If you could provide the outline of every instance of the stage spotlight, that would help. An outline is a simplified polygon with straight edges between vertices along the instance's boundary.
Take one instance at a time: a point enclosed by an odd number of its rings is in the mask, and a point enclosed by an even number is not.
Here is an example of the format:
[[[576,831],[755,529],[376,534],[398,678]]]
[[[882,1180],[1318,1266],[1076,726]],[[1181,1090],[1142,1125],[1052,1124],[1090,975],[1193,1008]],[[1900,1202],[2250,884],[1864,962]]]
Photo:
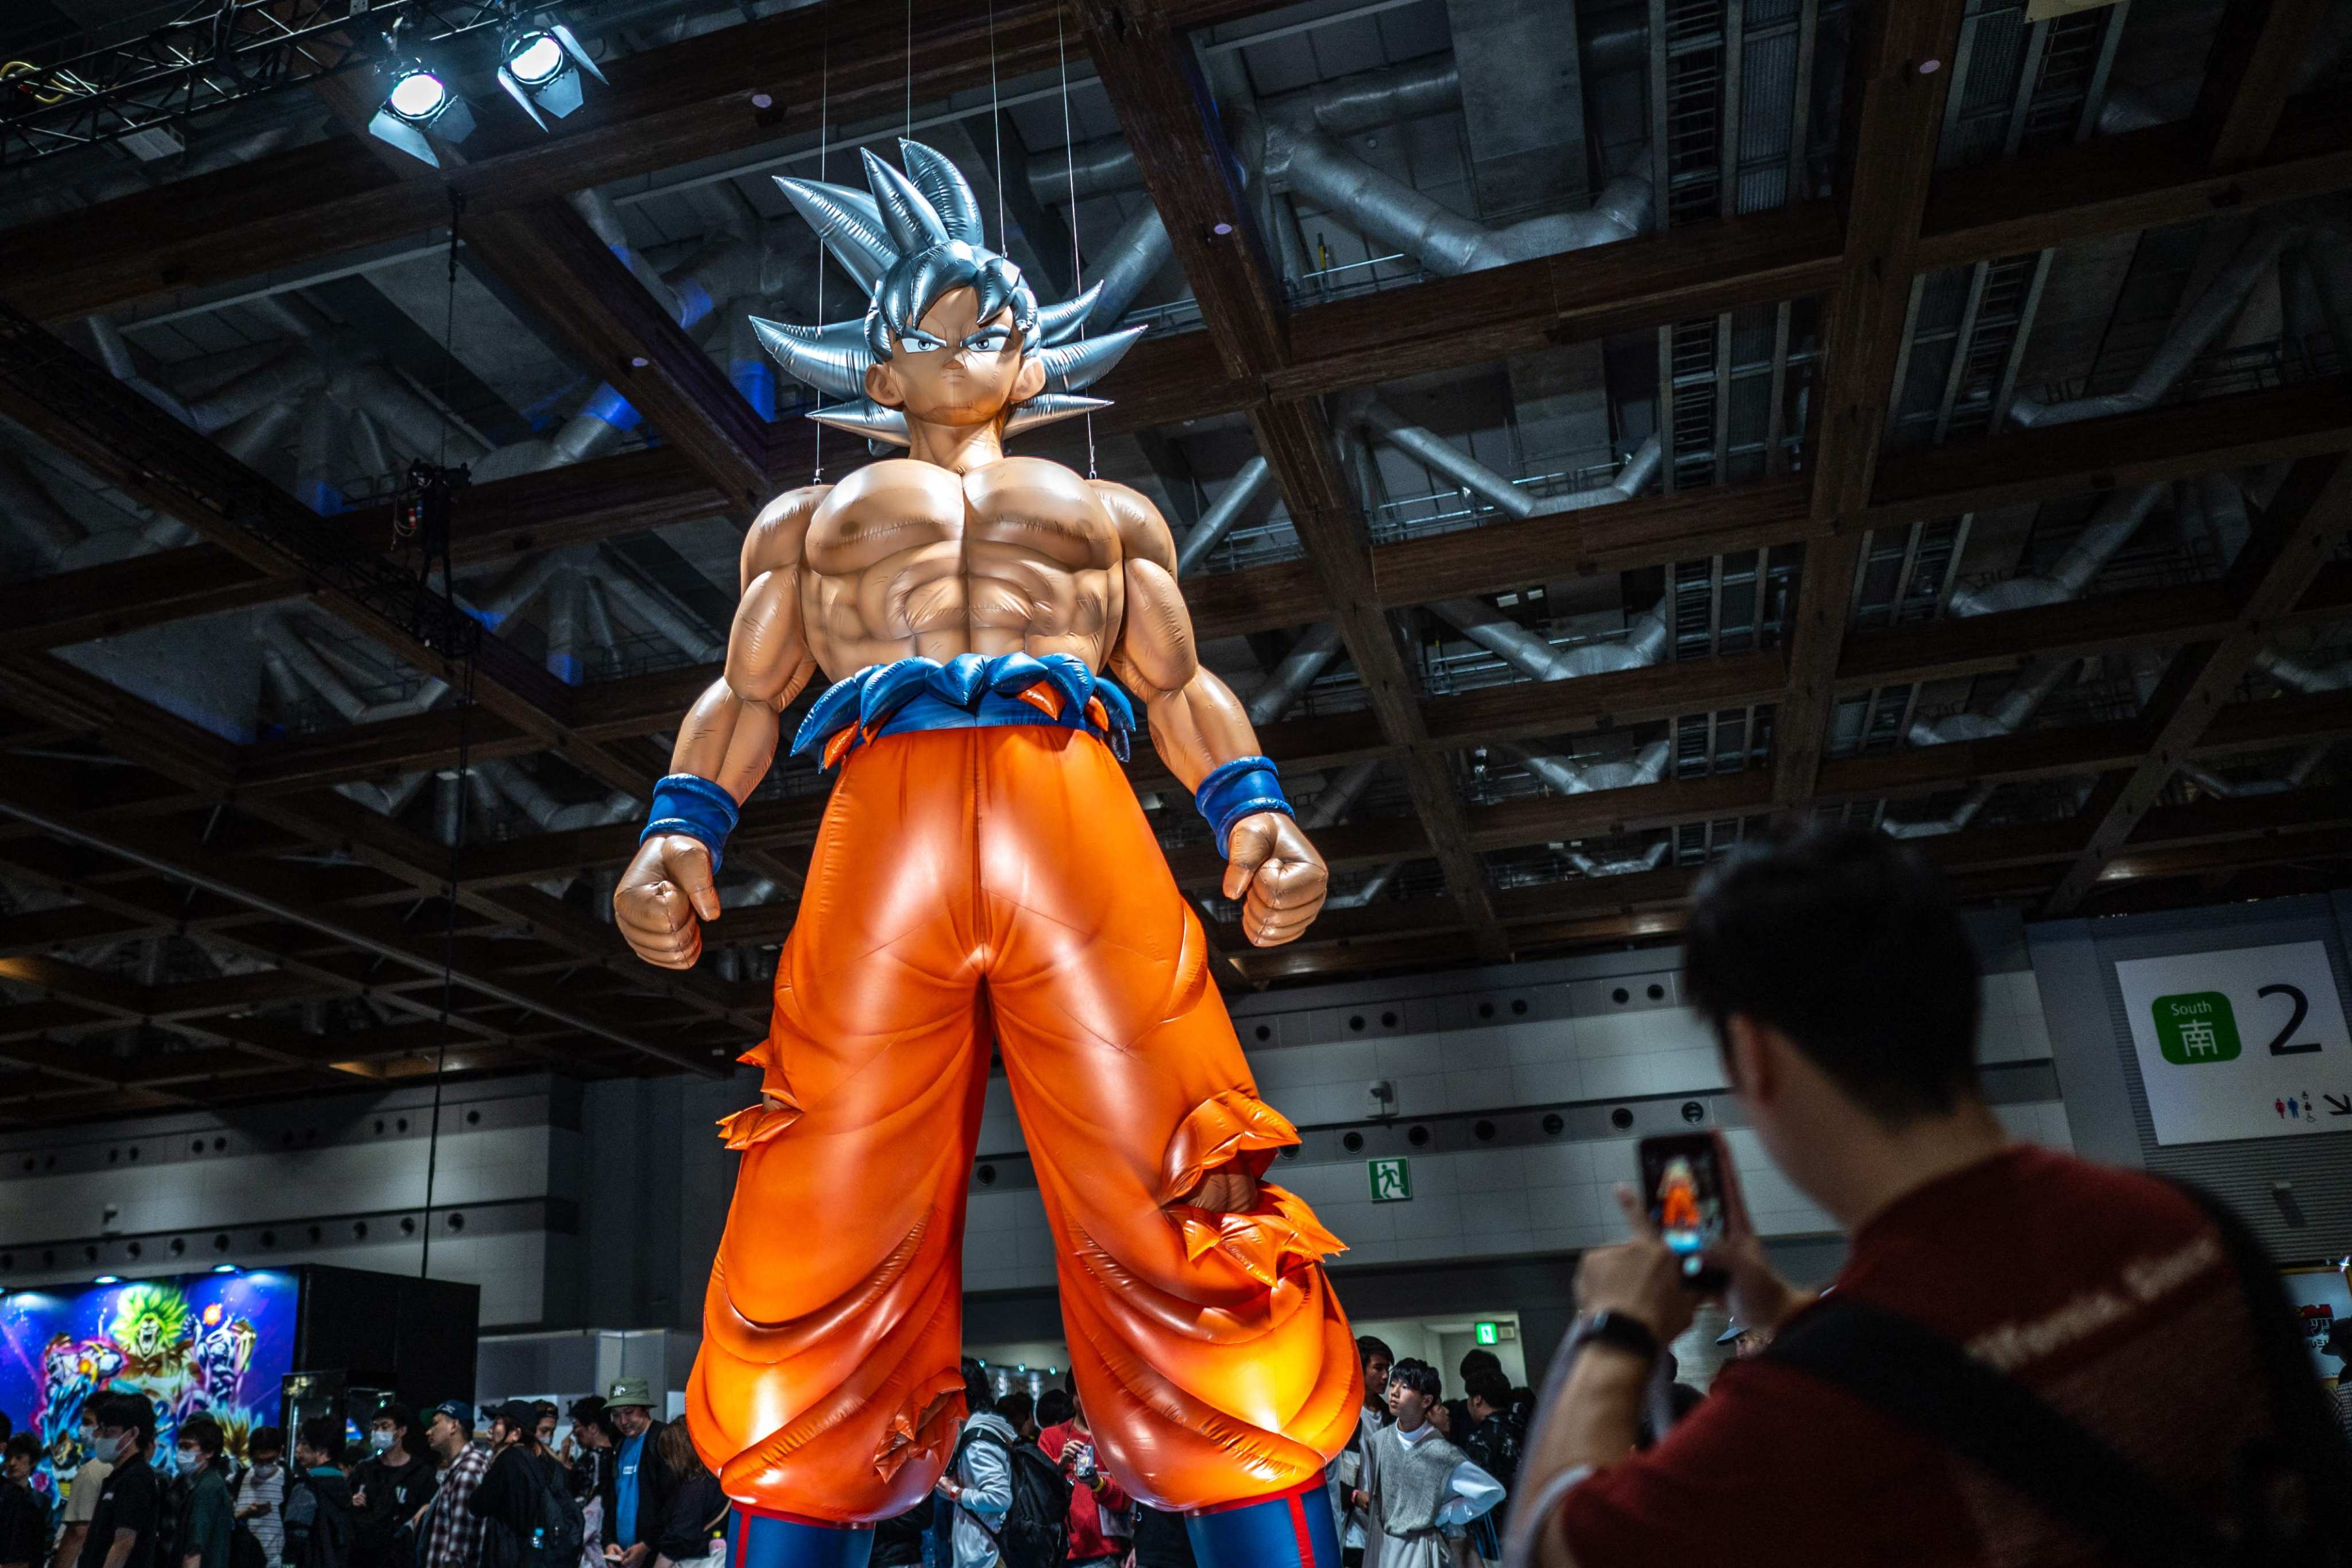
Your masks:
[[[507,91],[542,131],[548,129],[542,113],[562,119],[579,109],[583,101],[583,72],[606,80],[568,27],[559,23],[532,22],[509,24],[503,37],[499,79]]]
[[[211,1271],[215,1274],[234,1274],[241,1271],[239,1266],[230,1263],[220,1263],[213,1266]]]
[[[437,167],[438,162],[426,133],[453,144],[463,142],[475,129],[472,110],[440,74],[413,57],[396,57],[383,70],[392,84],[383,104],[367,126],[371,134],[411,156]]]
[[[94,1283],[100,1286],[108,1286],[121,1283],[121,1276],[108,1274],[95,1277]]]

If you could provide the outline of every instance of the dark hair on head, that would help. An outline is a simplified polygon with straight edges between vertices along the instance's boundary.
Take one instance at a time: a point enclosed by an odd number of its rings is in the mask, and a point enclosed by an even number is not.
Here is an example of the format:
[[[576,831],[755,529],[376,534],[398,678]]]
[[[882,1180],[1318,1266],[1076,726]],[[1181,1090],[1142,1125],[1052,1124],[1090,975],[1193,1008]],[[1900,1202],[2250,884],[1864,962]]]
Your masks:
[[[659,1428],[655,1439],[655,1448],[667,1474],[667,1483],[673,1488],[706,1477],[709,1473],[693,1442],[686,1422],[681,1420],[666,1424]]]
[[[1047,1390],[1038,1398],[1035,1407],[1035,1418],[1041,1428],[1062,1425],[1071,1420],[1076,1405],[1067,1391],[1056,1388]]]
[[[286,1445],[285,1435],[282,1429],[276,1426],[255,1427],[248,1435],[246,1445],[246,1451],[248,1457],[265,1453],[283,1454]]]
[[[141,1448],[152,1447],[156,1436],[156,1420],[153,1406],[144,1395],[121,1392],[110,1392],[91,1397],[86,1406],[96,1424],[133,1430],[137,1434]]]
[[[972,1357],[963,1357],[960,1367],[964,1382],[968,1415],[992,1413],[994,1409],[992,1384],[982,1363]]]
[[[1459,1364],[1459,1372],[1466,1380],[1475,1369],[1485,1367],[1499,1372],[1502,1366],[1499,1356],[1493,1351],[1481,1347],[1474,1347],[1464,1354]]]
[[[1493,1408],[1500,1410],[1507,1408],[1511,1402],[1512,1391],[1508,1380],[1497,1367],[1478,1366],[1466,1371],[1464,1375],[1465,1397],[1477,1397]]]
[[[1035,1415],[1035,1402],[1028,1390],[1016,1388],[996,1402],[995,1412],[1017,1431]]]
[[[38,1437],[31,1431],[11,1432],[5,1442],[5,1457],[8,1458],[26,1458],[34,1461],[37,1466],[45,1451]]]
[[[554,1401],[542,1398],[531,1402],[534,1410],[541,1419],[560,1415],[560,1409]]]
[[[1685,927],[1684,982],[1689,1002],[1709,1017],[1727,1051],[1729,1019],[1740,1014],[1784,1034],[1843,1090],[1885,1125],[1897,1128],[1923,1115],[1948,1112],[1976,1089],[1975,1049],[1979,1009],[1979,970],[1976,955],[1943,879],[1922,858],[1874,830],[1816,827],[1791,837],[1744,845],[1704,876],[1696,892]]]
[[[415,1412],[404,1404],[395,1402],[387,1404],[377,1410],[371,1423],[379,1420],[389,1421],[404,1442],[406,1437],[417,1430]]]
[[[1391,1384],[1401,1383],[1427,1398],[1434,1400],[1442,1396],[1443,1386],[1442,1374],[1431,1364],[1416,1358],[1406,1358],[1393,1363],[1390,1376]]]
[[[322,1415],[303,1421],[297,1429],[298,1443],[315,1453],[331,1458],[340,1456],[344,1442],[344,1429],[342,1422],[333,1416]]]
[[[178,1440],[192,1444],[208,1457],[217,1456],[225,1447],[224,1433],[217,1421],[210,1415],[197,1415],[181,1423],[177,1432]]]
[[[1377,1357],[1389,1360],[1392,1364],[1396,1359],[1391,1347],[1383,1341],[1376,1336],[1363,1335],[1358,1337],[1356,1342],[1360,1361],[1368,1362]]]

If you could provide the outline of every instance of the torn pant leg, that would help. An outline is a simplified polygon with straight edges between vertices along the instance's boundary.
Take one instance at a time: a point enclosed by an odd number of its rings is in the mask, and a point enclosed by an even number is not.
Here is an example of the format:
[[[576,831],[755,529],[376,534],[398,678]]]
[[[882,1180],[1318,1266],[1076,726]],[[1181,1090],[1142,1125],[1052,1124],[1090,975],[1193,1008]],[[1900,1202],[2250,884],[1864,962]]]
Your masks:
[[[1124,1488],[1157,1506],[1184,1510],[1273,1497],[1314,1481],[1355,1428],[1362,1374],[1349,1330],[1318,1260],[1340,1248],[1299,1199],[1268,1184],[1240,1214],[1192,1205],[1203,1176],[1226,1168],[1260,1175],[1296,1131],[1258,1097],[1223,1004],[1206,973],[1204,939],[1117,763],[1093,740],[1045,731],[982,731],[979,911],[999,1040],[1058,1254],[1058,1280],[1074,1373],[1104,1460]]]

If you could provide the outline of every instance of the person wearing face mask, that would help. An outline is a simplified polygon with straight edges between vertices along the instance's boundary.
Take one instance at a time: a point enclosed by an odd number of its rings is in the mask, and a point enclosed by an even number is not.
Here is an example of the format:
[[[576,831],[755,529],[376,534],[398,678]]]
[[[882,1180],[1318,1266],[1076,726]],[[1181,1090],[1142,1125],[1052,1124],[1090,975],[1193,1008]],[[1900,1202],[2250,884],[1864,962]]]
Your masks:
[[[224,1435],[217,1422],[212,1416],[198,1415],[182,1423],[177,1434],[176,1458],[179,1475],[187,1479],[188,1487],[177,1530],[178,1568],[228,1568],[232,1530],[233,1507],[223,1458]]]
[[[50,1560],[52,1568],[77,1568],[100,1491],[112,1468],[110,1460],[99,1455],[94,1414],[86,1405],[81,1415],[78,1447],[84,1459],[67,1482],[61,1535]]]
[[[94,1418],[94,1450],[113,1465],[100,1489],[87,1533],[81,1543],[76,1568],[156,1568],[155,1545],[161,1514],[163,1480],[150,1462],[154,1443],[155,1410],[144,1395],[110,1392],[91,1397],[86,1407]]]
[[[407,1406],[394,1403],[380,1409],[371,1420],[368,1441],[371,1453],[353,1476],[353,1504],[357,1513],[352,1568],[394,1568],[414,1559],[414,1533],[406,1528],[432,1494],[436,1469],[431,1458],[415,1451],[415,1417]]]
[[[280,1427],[268,1426],[254,1428],[247,1439],[247,1468],[239,1479],[236,1494],[236,1515],[260,1545],[267,1568],[278,1568],[283,1560],[284,1542],[283,1505],[285,1498],[284,1435]]]

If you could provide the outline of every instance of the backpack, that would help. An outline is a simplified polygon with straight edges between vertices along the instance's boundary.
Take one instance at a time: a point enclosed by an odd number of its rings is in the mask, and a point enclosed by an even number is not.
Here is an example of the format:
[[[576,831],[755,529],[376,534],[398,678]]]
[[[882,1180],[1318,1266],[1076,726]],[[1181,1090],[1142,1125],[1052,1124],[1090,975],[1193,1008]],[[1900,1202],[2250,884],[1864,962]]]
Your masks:
[[[585,1538],[585,1521],[581,1502],[571,1495],[570,1486],[558,1484],[550,1475],[548,1463],[534,1458],[531,1471],[539,1496],[540,1524],[535,1543],[544,1564],[555,1565],[577,1563],[581,1559]]]
[[[231,1531],[228,1568],[278,1568],[278,1564],[268,1563],[265,1549],[247,1521],[236,1521]]]
[[[974,1428],[964,1435],[950,1465],[959,1463],[972,1442],[983,1441],[1006,1449],[1010,1467],[1012,1504],[1000,1524],[992,1530],[974,1510],[964,1510],[998,1547],[1001,1568],[1062,1568],[1068,1557],[1068,1516],[1072,1484],[1033,1442],[1007,1446],[1002,1438],[983,1428]]]
[[[306,1474],[289,1477],[289,1496],[297,1485],[310,1490],[315,1502],[311,1521],[293,1568],[349,1568],[356,1531],[355,1514],[347,1490],[331,1492]]]
[[[1847,1297],[1831,1297],[1811,1310],[1766,1352],[1769,1358],[1843,1389],[1881,1413],[1978,1466],[2049,1514],[2142,1568],[2348,1568],[2352,1553],[2352,1449],[2324,1400],[2276,1270],[2243,1222],[2210,1195],[2176,1181],[2219,1229],[2249,1311],[2274,1434],[2235,1454],[2234,1506],[2219,1519],[2183,1505],[2101,1437],[1948,1340],[1906,1318]]]

